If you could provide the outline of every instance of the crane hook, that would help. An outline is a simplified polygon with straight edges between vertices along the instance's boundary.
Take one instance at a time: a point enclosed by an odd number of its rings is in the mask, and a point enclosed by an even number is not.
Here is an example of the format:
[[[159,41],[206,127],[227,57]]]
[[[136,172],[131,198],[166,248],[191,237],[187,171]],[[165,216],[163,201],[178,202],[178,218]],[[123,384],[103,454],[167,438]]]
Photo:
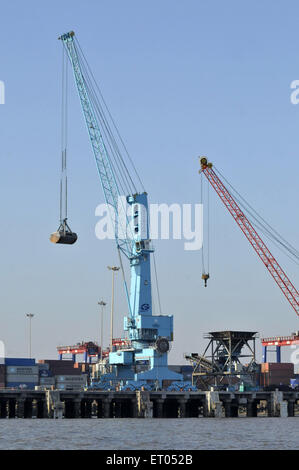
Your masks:
[[[202,276],[203,281],[204,279],[204,287],[207,287],[207,281],[209,278],[210,277],[208,273],[207,274],[203,273]]]

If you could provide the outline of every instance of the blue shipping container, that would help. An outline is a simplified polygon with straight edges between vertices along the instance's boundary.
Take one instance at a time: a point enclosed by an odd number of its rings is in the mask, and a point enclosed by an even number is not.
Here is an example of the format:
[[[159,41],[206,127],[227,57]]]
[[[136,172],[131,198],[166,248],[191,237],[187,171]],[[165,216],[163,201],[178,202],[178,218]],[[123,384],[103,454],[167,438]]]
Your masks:
[[[31,389],[29,390],[34,390],[36,385],[39,385],[36,383],[30,383],[23,384],[19,382],[7,382],[5,386],[5,388],[22,388],[22,389],[26,390]],[[26,385],[26,387],[22,386],[25,385]],[[20,386],[21,384],[21,387]]]
[[[12,366],[31,366],[35,365],[35,359],[23,358],[5,358],[5,365]]]

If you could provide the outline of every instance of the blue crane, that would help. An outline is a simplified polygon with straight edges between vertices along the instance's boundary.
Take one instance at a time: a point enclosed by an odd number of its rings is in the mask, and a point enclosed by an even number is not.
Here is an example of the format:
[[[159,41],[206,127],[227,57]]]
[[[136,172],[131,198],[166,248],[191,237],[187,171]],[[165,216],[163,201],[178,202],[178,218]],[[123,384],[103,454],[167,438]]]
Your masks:
[[[129,314],[124,320],[124,328],[131,343],[131,348],[109,352],[109,372],[101,376],[101,382],[121,382],[123,387],[139,388],[143,386],[151,387],[155,384],[162,388],[164,381],[182,381],[182,375],[168,369],[168,353],[173,336],[173,315],[153,315],[152,306],[151,259],[153,251],[149,231],[148,196],[145,191],[139,191],[128,169],[111,128],[114,123],[108,109],[99,98],[98,94],[103,99],[100,90],[94,87],[95,81],[79,44],[72,31],[60,36],[71,64],[79,97],[105,200],[114,224],[115,239],[122,267],[121,254],[129,260],[131,277],[130,292],[129,295],[123,268],[122,269]],[[124,197],[124,188],[128,191]],[[115,126],[117,136],[121,139]]]

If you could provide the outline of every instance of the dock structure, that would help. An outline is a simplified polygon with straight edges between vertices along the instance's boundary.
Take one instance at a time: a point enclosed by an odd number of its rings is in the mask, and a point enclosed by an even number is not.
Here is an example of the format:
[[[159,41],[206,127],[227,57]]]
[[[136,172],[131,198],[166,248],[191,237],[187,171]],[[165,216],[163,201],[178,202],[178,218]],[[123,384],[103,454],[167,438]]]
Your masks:
[[[42,419],[77,418],[177,418],[216,417],[216,418],[251,417],[267,416],[272,417],[290,417],[299,416],[299,391],[265,391],[227,392],[223,391],[195,392],[169,392],[165,391],[149,392],[139,392],[79,391],[69,391],[11,390],[5,389],[0,391],[0,418],[38,418]]]
[[[255,353],[255,343],[257,336],[257,332],[239,331],[226,330],[222,331],[210,332],[203,337],[209,341],[202,355],[197,353],[185,354],[185,358],[193,365],[192,384],[201,390],[208,390],[210,386],[218,387],[225,385],[232,385],[237,382],[240,382],[240,375],[242,380],[255,386],[256,382],[257,367]],[[247,365],[243,364],[244,359],[247,359]]]

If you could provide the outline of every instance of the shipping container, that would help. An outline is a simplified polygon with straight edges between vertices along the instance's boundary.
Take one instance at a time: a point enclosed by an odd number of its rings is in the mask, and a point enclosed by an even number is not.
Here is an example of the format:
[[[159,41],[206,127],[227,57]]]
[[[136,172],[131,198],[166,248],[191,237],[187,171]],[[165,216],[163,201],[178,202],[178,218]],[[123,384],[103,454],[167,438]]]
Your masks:
[[[11,375],[6,375],[6,383],[17,382],[22,383],[26,383],[30,382],[34,383],[38,383],[39,379],[39,376],[37,375],[25,375],[9,374]]]
[[[56,359],[58,360],[50,359],[44,359],[37,362],[40,364],[47,364],[54,365],[65,364],[69,365],[70,364],[74,365],[75,363],[75,361],[71,360],[64,360]]]
[[[270,371],[268,373],[270,377],[287,377],[292,378],[294,374],[292,374],[292,371]]]
[[[48,362],[44,362],[49,365],[49,370],[51,371],[52,375],[81,375],[81,371],[80,368],[74,368],[75,363],[74,361],[64,360],[43,360]]]
[[[39,370],[38,367],[39,366],[6,366],[6,375],[12,375],[10,374],[17,375],[38,375]]]
[[[55,376],[56,382],[57,383],[86,383],[86,379],[87,379],[85,375],[76,376],[70,375],[57,375],[59,376]]]
[[[36,382],[30,383],[31,382],[26,383],[14,382],[7,382],[6,384],[6,388],[11,388],[22,389],[26,390],[27,389],[34,390],[37,384]]]
[[[13,366],[34,366],[35,364],[35,359],[23,358],[5,358],[5,365],[8,366],[12,365]]]
[[[53,376],[52,371],[43,369],[39,371],[39,376],[42,377],[51,377]]]
[[[80,376],[81,374],[81,370],[79,369],[60,369],[52,368],[54,369],[50,369],[53,376],[61,375],[65,375]]]
[[[268,373],[261,373],[260,376],[260,385],[263,386],[278,385],[282,384],[285,385],[289,385],[290,383],[290,377],[288,376],[282,375],[284,376],[278,375],[272,376]]]
[[[37,366],[39,367],[39,370],[49,370],[50,366],[49,363],[42,363],[38,362]]]
[[[56,384],[56,389],[59,390],[66,390],[64,391],[70,390],[77,391],[84,390],[84,384],[71,384],[63,383],[60,383]]]
[[[55,378],[53,377],[40,377],[39,380],[39,384],[42,385],[55,385]]]
[[[60,375],[65,375],[80,376],[81,374],[81,370],[79,369],[60,369],[52,368],[50,369],[53,376]]]
[[[294,374],[294,364],[292,363],[262,363],[261,366],[261,372],[268,372],[276,370],[279,371],[287,370],[289,371],[293,371]]]

